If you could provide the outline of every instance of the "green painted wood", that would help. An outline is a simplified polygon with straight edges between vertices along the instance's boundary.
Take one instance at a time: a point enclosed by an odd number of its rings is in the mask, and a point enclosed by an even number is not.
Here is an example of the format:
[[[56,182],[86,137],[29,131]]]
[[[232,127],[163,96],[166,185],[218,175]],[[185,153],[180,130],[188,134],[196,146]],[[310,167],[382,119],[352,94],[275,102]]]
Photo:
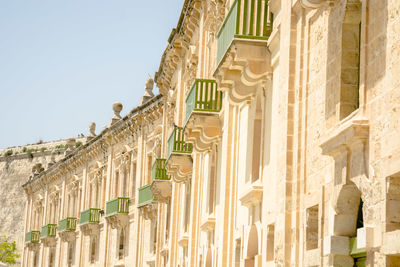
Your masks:
[[[40,238],[41,233],[39,232],[41,231],[31,231],[26,234],[26,242],[29,243],[38,243]]]
[[[218,40],[217,63],[218,65],[226,53],[231,44],[234,39],[267,40],[272,32],[273,20],[273,14],[268,11],[268,0],[236,0],[233,4],[224,21],[217,35]]]
[[[48,224],[42,227],[40,236],[41,238],[54,237],[56,236],[56,232],[57,226],[56,224]]]
[[[151,188],[151,184],[149,184],[144,186],[143,186],[138,189],[139,196],[138,203],[138,207],[140,207],[149,204],[154,201],[156,201],[156,199],[153,195],[150,186]]]
[[[69,217],[62,219],[59,223],[59,232],[70,231],[75,231],[76,229],[77,222],[77,218],[73,217]]]
[[[168,176],[166,169],[166,159],[156,159],[156,160],[152,167],[152,180],[171,180],[169,179],[172,177]]]
[[[185,142],[184,137],[183,129],[184,128],[175,126],[168,140],[167,147],[167,159],[170,157],[172,153],[186,154],[190,154],[192,151],[192,144],[188,143]]]
[[[129,198],[127,197],[118,197],[116,198],[106,202],[106,217],[117,214],[128,214],[129,212]]]
[[[194,112],[217,113],[221,110],[222,105],[222,92],[218,91],[218,86],[216,80],[202,79],[196,79],[187,97],[186,102],[186,123]]]
[[[89,208],[89,209],[82,211],[80,215],[80,225],[82,225],[90,223],[99,223],[100,221],[100,209],[98,208]]]

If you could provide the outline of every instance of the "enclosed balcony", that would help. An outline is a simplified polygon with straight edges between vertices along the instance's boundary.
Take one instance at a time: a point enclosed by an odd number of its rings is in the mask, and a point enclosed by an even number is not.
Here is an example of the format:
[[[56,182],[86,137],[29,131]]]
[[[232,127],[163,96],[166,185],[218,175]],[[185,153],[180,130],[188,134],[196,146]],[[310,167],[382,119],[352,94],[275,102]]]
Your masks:
[[[152,192],[150,188],[151,187],[151,183],[147,185],[143,186],[138,189],[139,193],[138,202],[138,207],[141,207],[149,204],[156,200],[156,198],[154,197]]]
[[[234,40],[267,41],[272,31],[273,23],[273,14],[268,12],[268,0],[236,0],[233,4],[220,29],[217,35],[218,41],[217,64],[219,64],[226,54],[231,45]]]
[[[97,208],[89,208],[89,209],[82,211],[80,217],[80,227],[82,231],[86,234],[93,235],[99,232],[100,212],[101,209]]]
[[[59,223],[59,227],[58,231],[61,238],[65,241],[70,241],[75,239],[76,237],[76,232],[77,218],[73,217],[68,217],[64,219],[62,219]]]
[[[228,94],[228,98],[231,103],[235,105],[251,100],[255,96],[256,92],[266,87],[267,82],[272,80],[271,54],[268,46],[275,45],[274,41],[280,38],[270,38],[273,27],[273,14],[269,12],[267,0],[235,0],[224,21],[217,35],[218,41],[216,69],[214,73],[221,91]]]
[[[157,199],[153,194],[153,193],[151,189],[151,184],[150,184],[143,186],[138,189],[138,208],[140,208],[141,215],[146,219],[150,219],[155,217],[155,213],[156,209],[155,201],[157,201]],[[157,173],[161,175],[162,176],[158,176],[158,178],[165,178],[165,177],[162,171]],[[163,180],[166,181],[168,180]]]
[[[196,79],[186,99],[186,120],[185,131],[184,133],[187,141],[193,144],[197,151],[204,151],[210,149],[213,143],[218,141],[221,136],[221,125],[219,117],[219,113],[222,107],[222,100],[223,95],[221,91],[218,90],[218,86],[216,80]]]
[[[127,197],[118,197],[107,202],[106,205],[106,218],[113,228],[121,227],[126,225],[129,219],[128,220],[129,208],[129,198]]]
[[[40,231],[31,231],[26,234],[26,243],[38,243],[40,239],[40,235],[41,235]]]
[[[48,224],[44,226],[43,226],[41,230],[40,238],[43,243],[47,246],[53,246],[55,245],[55,241],[57,226],[56,224]]]
[[[172,179],[176,182],[182,182],[186,180],[192,171],[192,160],[191,156],[192,150],[192,144],[185,142],[184,132],[182,127],[175,126],[168,140],[167,147],[167,158],[166,165],[167,173],[172,176]]]
[[[159,201],[165,202],[169,199],[171,195],[172,187],[170,180],[171,179],[170,175],[167,174],[166,167],[166,159],[156,159],[152,167],[152,182],[150,188],[152,193],[155,198]]]

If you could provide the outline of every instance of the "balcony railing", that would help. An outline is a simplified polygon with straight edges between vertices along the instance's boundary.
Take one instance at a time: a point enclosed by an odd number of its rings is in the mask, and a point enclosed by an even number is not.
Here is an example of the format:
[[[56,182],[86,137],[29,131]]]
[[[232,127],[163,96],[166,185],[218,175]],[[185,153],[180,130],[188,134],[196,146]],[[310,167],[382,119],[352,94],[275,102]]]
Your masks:
[[[189,94],[186,99],[186,123],[194,111],[199,112],[220,112],[222,105],[222,92],[218,91],[217,82],[214,80],[196,79],[193,85]]]
[[[129,198],[127,197],[118,197],[107,202],[106,205],[106,217],[109,216],[110,216],[117,214],[128,214],[129,212]]]
[[[40,238],[40,231],[31,231],[26,234],[26,242],[29,243],[38,243]]]
[[[82,211],[80,217],[80,225],[86,224],[89,223],[99,223],[100,221],[100,209],[96,208],[89,208],[89,209]]]
[[[40,237],[43,238],[54,237],[56,236],[56,232],[57,226],[56,224],[48,224],[42,227]]]
[[[169,158],[172,153],[179,153],[190,154],[192,151],[192,144],[184,142],[184,133],[183,128],[175,126],[173,131],[171,135],[168,140],[167,149],[167,159]]]
[[[152,167],[152,176],[151,176],[153,181],[156,180],[170,180],[170,176],[168,174],[167,176],[166,165],[166,159],[156,159],[156,160]]]
[[[273,14],[268,12],[268,0],[236,0],[233,4],[220,29],[217,35],[218,41],[217,64],[222,60],[233,39],[250,39],[267,40],[272,30]]]
[[[59,232],[71,231],[75,231],[76,229],[77,222],[77,218],[73,217],[68,217],[64,219],[62,219],[59,223]]]
[[[139,207],[146,205],[156,200],[156,198],[154,197],[150,188],[151,184],[148,184],[138,189],[139,193],[138,206]]]

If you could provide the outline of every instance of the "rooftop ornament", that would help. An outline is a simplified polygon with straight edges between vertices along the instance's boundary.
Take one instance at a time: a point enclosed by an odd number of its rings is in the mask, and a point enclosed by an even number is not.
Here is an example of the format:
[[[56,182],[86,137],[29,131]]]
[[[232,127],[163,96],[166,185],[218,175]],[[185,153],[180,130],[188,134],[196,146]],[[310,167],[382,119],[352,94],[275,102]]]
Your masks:
[[[96,124],[95,122],[91,122],[89,126],[89,135],[87,137],[87,141],[91,140],[92,138],[96,136],[95,132],[96,128]]]
[[[150,77],[146,80],[145,87],[145,92],[140,101],[140,105],[142,105],[153,97],[154,97],[153,89],[154,87],[154,80]]]
[[[109,125],[110,127],[112,125],[123,118],[120,115],[121,110],[122,112],[123,107],[122,103],[118,102],[114,102],[112,108],[113,106],[114,115],[111,120]]]

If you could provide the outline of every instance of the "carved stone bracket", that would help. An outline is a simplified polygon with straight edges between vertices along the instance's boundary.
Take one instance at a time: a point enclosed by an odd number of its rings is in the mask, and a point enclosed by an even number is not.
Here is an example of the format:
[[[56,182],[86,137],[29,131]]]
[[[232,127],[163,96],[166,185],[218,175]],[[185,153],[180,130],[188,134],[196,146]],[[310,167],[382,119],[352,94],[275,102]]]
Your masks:
[[[129,222],[129,215],[127,214],[123,214],[119,213],[117,214],[116,214],[109,216],[106,217],[107,222],[109,223],[112,229],[117,229],[125,227]]]
[[[222,130],[220,120],[217,114],[196,113],[194,112],[188,121],[185,127],[185,137],[188,143],[193,143],[194,149],[198,152],[202,152],[211,150],[213,144],[219,141],[222,135]]]
[[[45,237],[47,238],[43,238],[40,240],[42,244],[46,247],[55,247],[57,242],[56,238],[54,237]]]
[[[192,174],[193,162],[192,158],[190,154],[172,154],[169,158],[166,163],[166,167],[168,175],[171,175],[173,181],[179,183],[183,183],[187,182],[190,178]]]
[[[271,56],[265,41],[249,40],[238,40],[234,39],[218,66],[214,74],[219,84],[219,90],[228,93],[230,104],[239,104],[244,101],[251,100],[259,89],[265,88],[272,79]]]
[[[210,216],[207,216],[206,220],[202,222],[202,224],[200,226],[201,231],[205,232],[209,232],[215,229],[215,226],[216,220],[214,216],[208,215]]]
[[[59,232],[59,235],[62,241],[65,242],[70,242],[76,239],[77,237],[77,232],[75,231],[62,231],[64,232]]]
[[[26,243],[26,246],[29,250],[34,251],[39,251],[40,247],[40,243]]]
[[[141,215],[142,216],[143,216],[145,220],[151,220],[156,218],[157,216],[157,204],[155,203],[149,203],[149,204],[142,206],[138,209],[140,209],[139,211]]]
[[[89,223],[81,225],[80,224],[80,228],[82,232],[84,235],[93,236],[99,235],[101,226],[100,225],[99,223]]]
[[[154,180],[152,183],[150,188],[152,192],[153,196],[157,198],[157,201],[166,203],[170,199],[172,191],[172,186],[171,181],[167,180]]]

